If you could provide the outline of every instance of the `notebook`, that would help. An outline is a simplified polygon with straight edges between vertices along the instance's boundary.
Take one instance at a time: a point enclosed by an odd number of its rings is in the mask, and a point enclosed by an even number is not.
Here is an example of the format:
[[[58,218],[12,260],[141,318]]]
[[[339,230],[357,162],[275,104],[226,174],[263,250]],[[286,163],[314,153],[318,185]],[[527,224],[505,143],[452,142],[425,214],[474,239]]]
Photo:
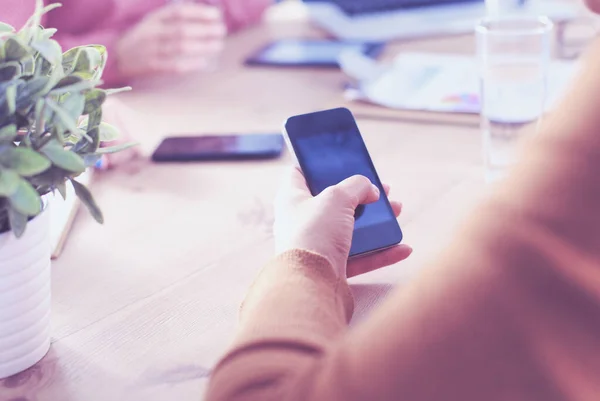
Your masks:
[[[66,199],[63,199],[61,195],[57,191],[46,196],[48,203],[48,211],[50,214],[50,236],[52,253],[51,258],[55,259],[59,257],[66,242],[70,230],[80,206],[80,202],[75,193],[74,189],[68,181],[66,185],[67,192]],[[88,186],[91,181],[94,169],[90,169],[75,179],[84,185]]]

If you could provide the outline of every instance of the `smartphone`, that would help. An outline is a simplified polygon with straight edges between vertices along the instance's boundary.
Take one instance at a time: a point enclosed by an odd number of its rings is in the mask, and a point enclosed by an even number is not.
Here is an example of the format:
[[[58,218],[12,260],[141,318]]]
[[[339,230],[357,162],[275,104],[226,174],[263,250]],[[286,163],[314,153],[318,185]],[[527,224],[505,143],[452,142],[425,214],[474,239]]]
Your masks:
[[[341,53],[348,50],[356,51],[371,57],[376,57],[381,53],[384,48],[384,43],[356,42],[321,39],[282,39],[269,44],[258,51],[246,60],[246,65],[255,66],[263,66],[296,67],[300,66],[311,67],[339,67],[338,61]]]
[[[177,136],[165,138],[152,154],[152,160],[156,162],[212,161],[227,160],[246,160],[269,159],[280,156],[285,146],[283,137],[280,133],[273,134],[266,134],[209,135],[193,136]]]
[[[313,196],[317,195],[328,187],[336,184],[354,175],[363,175],[370,179],[372,183],[378,187],[381,193],[380,199],[372,204],[359,206],[356,212],[350,256],[357,256],[385,249],[401,242],[403,235],[390,204],[352,113],[345,107],[289,117],[284,126],[284,133],[304,175],[308,186]]]

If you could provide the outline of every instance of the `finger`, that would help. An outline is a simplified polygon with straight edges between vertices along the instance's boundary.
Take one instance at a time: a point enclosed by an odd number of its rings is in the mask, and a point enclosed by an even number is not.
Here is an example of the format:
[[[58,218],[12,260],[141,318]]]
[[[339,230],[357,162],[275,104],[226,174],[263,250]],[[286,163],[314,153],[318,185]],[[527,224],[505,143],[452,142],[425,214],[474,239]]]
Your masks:
[[[395,201],[390,201],[390,204],[394,213],[395,217],[397,217],[401,214],[402,208],[402,203]]]
[[[158,58],[162,59],[175,58],[198,58],[202,57],[204,58],[216,56],[218,54],[223,50],[224,44],[222,40],[216,40],[193,40],[171,41],[165,41],[162,46],[158,49]]]
[[[222,20],[222,13],[219,8],[211,5],[196,3],[185,2],[183,3],[172,4],[162,8],[157,13],[156,17],[162,21],[168,23],[187,21],[195,21],[206,22]]]
[[[200,71],[207,69],[210,63],[211,56],[197,56],[195,57],[190,57],[182,58],[174,63],[174,72],[179,74],[183,74]]]
[[[380,195],[379,189],[365,176],[355,175],[344,180],[338,184],[327,188],[319,196],[327,197],[331,198],[334,202],[350,207],[355,208],[362,204],[367,204],[372,203],[378,200]]]
[[[413,251],[411,247],[407,245],[401,244],[374,254],[350,260],[347,267],[347,277],[352,277],[367,273],[399,262],[408,258]]]
[[[197,71],[201,71],[207,68],[209,64],[209,57],[203,57],[189,58],[185,57],[173,58],[159,57],[151,63],[149,67],[153,72],[158,73],[184,74]]]
[[[226,36],[227,30],[225,24],[221,22],[213,22],[209,23],[203,22],[192,22],[187,21],[179,23],[164,24],[160,30],[157,33],[159,40],[166,42],[176,42],[195,41],[209,39],[222,39]]]
[[[383,185],[384,191],[387,197],[388,195],[389,197],[390,189],[391,189],[390,185],[384,183]]]

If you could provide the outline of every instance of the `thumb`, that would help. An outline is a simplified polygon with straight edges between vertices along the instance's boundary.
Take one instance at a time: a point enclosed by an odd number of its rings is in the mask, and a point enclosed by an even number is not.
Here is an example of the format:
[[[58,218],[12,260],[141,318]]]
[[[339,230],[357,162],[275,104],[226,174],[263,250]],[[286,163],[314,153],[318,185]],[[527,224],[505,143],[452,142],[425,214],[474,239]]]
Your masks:
[[[372,203],[377,201],[380,196],[380,191],[366,176],[356,175],[346,179],[338,184],[328,188],[321,193],[333,198],[334,202],[341,203],[356,209],[359,205]]]

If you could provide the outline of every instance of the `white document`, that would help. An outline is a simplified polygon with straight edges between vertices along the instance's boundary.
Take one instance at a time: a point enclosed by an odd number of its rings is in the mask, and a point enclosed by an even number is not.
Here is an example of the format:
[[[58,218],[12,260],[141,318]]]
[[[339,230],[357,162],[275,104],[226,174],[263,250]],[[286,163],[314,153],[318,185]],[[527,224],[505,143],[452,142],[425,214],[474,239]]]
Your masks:
[[[379,64],[356,53],[345,53],[339,61],[343,70],[357,82],[345,92],[348,99],[366,101],[389,108],[450,113],[479,113],[481,108],[479,96],[479,76],[475,57],[424,53],[403,53],[397,56],[393,63],[385,68]],[[571,61],[553,61],[549,70],[546,106],[551,107],[562,94],[576,72],[576,64]]]

